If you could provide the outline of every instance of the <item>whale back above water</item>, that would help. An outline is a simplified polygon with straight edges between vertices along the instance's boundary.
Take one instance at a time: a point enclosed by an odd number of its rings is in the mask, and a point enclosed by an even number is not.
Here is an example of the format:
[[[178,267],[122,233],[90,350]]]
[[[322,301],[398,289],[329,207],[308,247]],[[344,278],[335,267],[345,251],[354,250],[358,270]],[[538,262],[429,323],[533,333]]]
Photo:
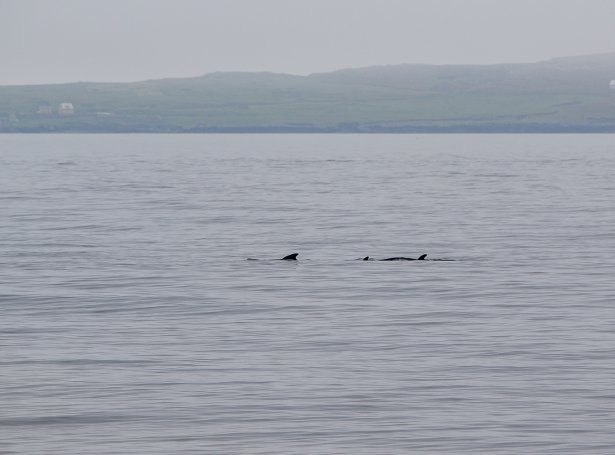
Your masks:
[[[382,259],[379,260],[381,261],[410,261],[421,260],[425,260],[427,254],[423,254],[417,258],[403,257],[394,257]]]

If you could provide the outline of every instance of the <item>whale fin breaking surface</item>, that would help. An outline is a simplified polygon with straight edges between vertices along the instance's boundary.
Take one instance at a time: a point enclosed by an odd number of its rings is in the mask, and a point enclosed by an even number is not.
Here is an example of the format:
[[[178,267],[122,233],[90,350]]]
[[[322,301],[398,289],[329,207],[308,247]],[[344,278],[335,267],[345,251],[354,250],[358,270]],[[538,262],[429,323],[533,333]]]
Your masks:
[[[297,260],[298,253],[295,253],[288,255],[280,259],[281,260]]]

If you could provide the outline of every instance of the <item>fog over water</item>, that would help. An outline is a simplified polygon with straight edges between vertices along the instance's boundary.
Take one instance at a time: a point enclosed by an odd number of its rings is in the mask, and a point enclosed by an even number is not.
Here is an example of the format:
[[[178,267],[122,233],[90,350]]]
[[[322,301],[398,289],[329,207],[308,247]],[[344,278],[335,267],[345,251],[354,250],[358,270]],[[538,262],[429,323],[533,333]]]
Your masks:
[[[0,454],[281,454],[607,454],[615,447],[614,286],[615,214],[613,136],[573,135],[481,136],[345,135],[175,136],[153,135],[6,135],[0,137],[0,403]],[[456,261],[369,262],[359,257],[416,256],[423,253]],[[296,251],[300,261],[275,260]]]

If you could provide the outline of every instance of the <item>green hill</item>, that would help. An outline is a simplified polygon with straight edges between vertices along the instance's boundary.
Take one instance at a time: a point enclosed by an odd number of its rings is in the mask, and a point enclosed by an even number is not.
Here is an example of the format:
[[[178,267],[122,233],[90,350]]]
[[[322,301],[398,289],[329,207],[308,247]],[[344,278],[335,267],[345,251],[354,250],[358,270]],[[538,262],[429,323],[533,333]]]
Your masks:
[[[0,132],[292,132],[448,132],[516,132],[583,131],[615,132],[615,89],[609,88],[609,82],[615,78],[615,53],[601,55],[561,58],[530,64],[472,65],[397,65],[343,70],[306,76],[265,73],[216,73],[194,78],[156,80],[133,83],[73,83],[67,84],[0,87]],[[56,111],[60,103],[72,103],[75,113],[62,115]]]

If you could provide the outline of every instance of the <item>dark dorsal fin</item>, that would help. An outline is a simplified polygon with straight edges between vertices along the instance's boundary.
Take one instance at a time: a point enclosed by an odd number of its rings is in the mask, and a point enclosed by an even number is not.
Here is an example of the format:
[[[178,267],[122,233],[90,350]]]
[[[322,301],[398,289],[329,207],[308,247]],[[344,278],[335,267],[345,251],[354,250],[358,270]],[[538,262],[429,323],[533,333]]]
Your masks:
[[[362,260],[365,261],[369,261],[370,257],[369,259],[369,256],[364,257]]]
[[[425,260],[426,256],[428,255],[426,254],[422,254],[424,255],[419,256],[417,260]]]
[[[297,260],[298,253],[294,253],[289,255],[288,255],[280,259],[283,260]]]

